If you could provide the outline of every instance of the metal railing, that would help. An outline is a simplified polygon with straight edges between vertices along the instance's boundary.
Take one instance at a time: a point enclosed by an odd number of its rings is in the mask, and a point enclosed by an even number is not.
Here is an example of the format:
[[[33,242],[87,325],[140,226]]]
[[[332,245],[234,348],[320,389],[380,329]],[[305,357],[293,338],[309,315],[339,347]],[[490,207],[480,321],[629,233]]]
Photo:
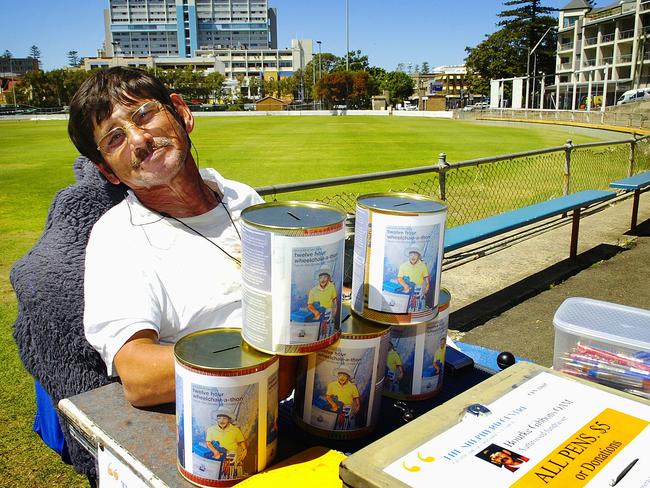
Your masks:
[[[447,226],[452,227],[585,189],[607,189],[611,181],[650,169],[650,136],[575,145],[569,141],[563,146],[449,163],[444,153],[440,154],[436,164],[412,168],[261,187],[256,189],[267,201],[301,199],[316,200],[340,207],[349,213],[354,213],[356,198],[361,194],[377,192],[398,191],[422,194],[444,201],[448,206]]]
[[[634,29],[629,30],[621,31],[620,31],[618,35],[618,38],[619,40],[630,39],[634,37]]]

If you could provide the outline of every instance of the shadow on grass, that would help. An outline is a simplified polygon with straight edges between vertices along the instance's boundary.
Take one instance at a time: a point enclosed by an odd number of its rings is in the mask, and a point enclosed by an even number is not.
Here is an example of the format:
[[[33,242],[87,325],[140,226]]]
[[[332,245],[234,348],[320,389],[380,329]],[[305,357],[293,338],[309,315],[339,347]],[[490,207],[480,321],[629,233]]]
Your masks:
[[[597,263],[611,258],[627,249],[621,246],[602,244],[578,255],[575,259],[565,259],[546,269],[534,274],[495,293],[466,306],[450,314],[449,328],[456,331],[467,332],[521,303],[562,282]],[[637,227],[637,231],[641,230],[649,221]]]

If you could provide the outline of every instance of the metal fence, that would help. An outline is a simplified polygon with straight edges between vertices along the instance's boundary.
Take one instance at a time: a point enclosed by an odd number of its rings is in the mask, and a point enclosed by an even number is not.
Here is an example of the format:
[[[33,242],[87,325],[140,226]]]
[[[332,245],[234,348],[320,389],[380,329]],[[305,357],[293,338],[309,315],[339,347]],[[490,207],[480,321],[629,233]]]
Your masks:
[[[438,164],[414,168],[262,187],[256,189],[267,200],[315,200],[338,206],[350,214],[354,213],[356,198],[361,194],[391,191],[402,191],[427,195],[446,202],[448,209],[447,226],[452,227],[559,196],[587,189],[607,189],[611,181],[650,169],[650,135],[620,140],[574,145],[569,140],[565,145],[538,150],[456,162],[448,162],[444,153],[440,154]]]

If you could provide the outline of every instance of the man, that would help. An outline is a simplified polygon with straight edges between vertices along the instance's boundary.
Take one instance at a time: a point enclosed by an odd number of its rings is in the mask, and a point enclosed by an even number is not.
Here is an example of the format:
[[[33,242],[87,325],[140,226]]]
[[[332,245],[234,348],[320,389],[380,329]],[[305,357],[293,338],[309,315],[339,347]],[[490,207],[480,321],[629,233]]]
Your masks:
[[[318,283],[309,291],[307,303],[307,307],[314,316],[314,320],[319,320],[321,316],[320,311],[315,307],[314,303],[318,302],[322,308],[329,309],[333,321],[337,311],[338,301],[336,286],[332,283],[331,278],[332,273],[329,267],[323,266],[318,272]]]
[[[332,411],[340,414],[337,420],[337,427],[344,428],[354,428],[354,419],[359,411],[361,406],[360,401],[360,395],[357,386],[352,382],[353,374],[348,368],[339,368],[336,372],[337,379],[332,381],[327,385],[326,394],[326,400],[329,404]]]
[[[213,169],[199,170],[190,150],[194,120],[189,108],[178,94],[171,94],[154,76],[141,70],[119,67],[99,71],[83,83],[70,103],[69,135],[79,151],[93,162],[108,181],[116,185],[122,183],[130,189],[125,199],[103,215],[93,228],[86,251],[84,294],[85,298],[84,325],[86,337],[103,358],[109,375],[120,377],[127,400],[137,406],[149,406],[174,401],[175,388],[173,343],[189,332],[213,327],[241,325],[241,295],[239,218],[243,209],[262,200],[250,187],[224,178]],[[289,394],[292,363],[282,362],[280,383],[281,395]]]
[[[392,341],[389,341],[387,360],[386,364],[388,381],[388,390],[391,392],[399,392],[399,385],[404,375],[404,367],[399,353],[396,351]]]
[[[521,465],[529,460],[529,459],[521,455],[515,454],[510,451],[505,449],[502,449],[496,452],[495,452],[490,455],[490,460],[492,463],[505,468],[512,472],[517,471]]]
[[[239,427],[233,424],[233,414],[228,410],[223,408],[216,411],[215,415],[217,423],[206,430],[206,444],[212,453],[214,458],[223,461],[230,457],[233,461],[235,466],[242,464],[247,452],[247,445],[244,437]]]
[[[420,288],[420,294],[423,298],[428,293],[430,281],[429,271],[426,265],[422,260],[420,250],[416,247],[408,249],[408,260],[400,265],[397,280],[402,287],[404,293],[409,293],[412,289],[405,280],[406,276],[416,287]]]

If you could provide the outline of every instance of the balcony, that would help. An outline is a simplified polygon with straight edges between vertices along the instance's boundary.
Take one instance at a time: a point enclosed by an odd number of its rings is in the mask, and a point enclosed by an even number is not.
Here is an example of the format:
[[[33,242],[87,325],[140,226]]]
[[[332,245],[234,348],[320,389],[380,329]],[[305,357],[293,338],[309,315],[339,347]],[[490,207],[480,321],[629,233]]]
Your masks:
[[[600,64],[603,65],[610,64],[610,66],[613,62],[613,57],[611,56],[607,57],[603,57]]]
[[[561,63],[559,66],[559,70],[562,71],[571,70],[572,68],[572,63],[570,62],[566,63]]]
[[[592,45],[596,44],[598,39],[597,36],[593,36],[595,37],[586,37],[585,40],[585,45]]]
[[[574,43],[572,42],[568,42],[560,44],[560,48],[559,49],[560,51],[564,51],[573,49]]]
[[[618,37],[619,40],[630,39],[632,39],[634,36],[634,30],[632,29],[630,30],[620,31]]]
[[[596,66],[596,59],[584,59],[582,64],[584,68],[585,67],[589,67]]]
[[[601,39],[601,43],[613,42],[615,37],[615,34],[613,33],[609,33],[611,34],[606,34],[602,35]]]
[[[625,55],[620,55],[617,60],[618,63],[630,63],[632,60],[632,54],[623,54]]]

